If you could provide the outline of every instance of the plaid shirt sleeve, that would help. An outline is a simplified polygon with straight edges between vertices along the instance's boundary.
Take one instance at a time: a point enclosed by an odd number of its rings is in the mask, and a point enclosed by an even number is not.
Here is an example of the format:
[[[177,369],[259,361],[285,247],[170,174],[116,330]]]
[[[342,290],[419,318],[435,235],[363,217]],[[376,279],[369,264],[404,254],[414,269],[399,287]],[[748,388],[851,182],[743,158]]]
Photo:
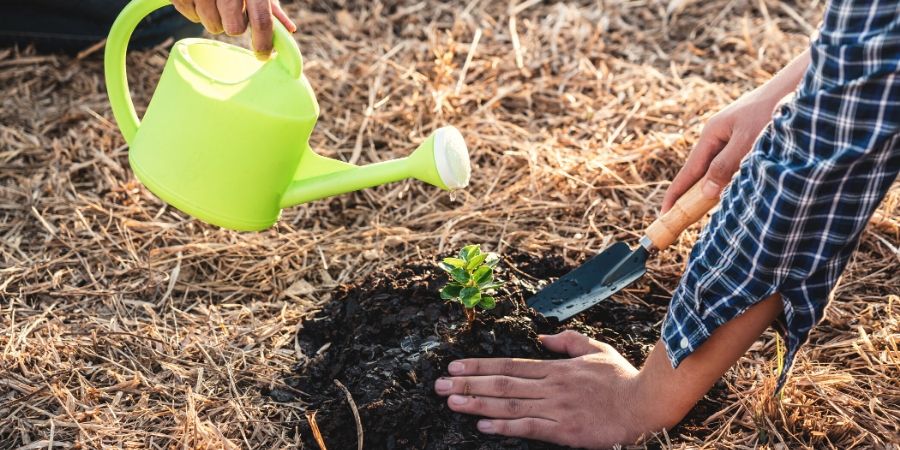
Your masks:
[[[900,1],[833,0],[829,3],[818,35],[811,44],[812,62],[793,98],[778,108],[771,122],[742,164],[738,176],[724,192],[720,208],[713,214],[691,254],[685,273],[674,294],[662,331],[662,340],[675,367],[701,345],[715,329],[775,292],[781,294],[784,305],[784,327],[787,349],[778,387],[782,386],[796,354],[822,316],[832,290],[857,245],[862,230],[896,178],[900,167]]]

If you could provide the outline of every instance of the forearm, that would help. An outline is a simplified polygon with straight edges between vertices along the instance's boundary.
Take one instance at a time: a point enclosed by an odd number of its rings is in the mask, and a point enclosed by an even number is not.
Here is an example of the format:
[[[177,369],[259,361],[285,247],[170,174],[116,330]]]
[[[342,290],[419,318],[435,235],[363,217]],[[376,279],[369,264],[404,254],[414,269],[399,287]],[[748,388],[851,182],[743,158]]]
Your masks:
[[[696,403],[729,368],[740,358],[775,319],[782,309],[781,297],[776,294],[751,307],[742,315],[717,328],[704,344],[681,363],[677,369],[673,369],[661,341],[654,348],[637,378],[639,396],[637,404],[650,406],[642,411],[636,411],[642,421],[655,429],[671,427],[681,420]]]
[[[799,84],[811,62],[811,54],[809,48],[795,58],[778,72],[774,77],[756,89],[761,95],[770,99],[775,104],[794,91]]]

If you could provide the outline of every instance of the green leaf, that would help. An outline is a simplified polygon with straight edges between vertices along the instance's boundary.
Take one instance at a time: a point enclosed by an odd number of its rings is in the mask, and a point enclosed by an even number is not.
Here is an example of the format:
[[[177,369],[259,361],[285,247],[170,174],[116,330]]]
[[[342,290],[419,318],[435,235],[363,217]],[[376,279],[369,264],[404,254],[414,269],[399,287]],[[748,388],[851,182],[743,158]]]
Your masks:
[[[466,267],[466,261],[462,260],[463,259],[449,257],[443,259],[443,264],[450,266],[453,268],[462,268]]]
[[[451,273],[454,268],[455,270],[455,267],[449,265],[441,261],[438,265],[439,268],[444,271],[448,273]]]
[[[445,300],[453,300],[459,297],[461,289],[463,288],[460,284],[450,283],[444,287],[441,291],[441,298]]]
[[[481,266],[473,273],[472,277],[479,286],[480,287],[485,284],[490,283],[493,279],[492,269],[487,266]]]
[[[461,290],[459,296],[461,301],[466,308],[472,308],[478,304],[481,299],[481,295],[480,290],[476,287],[466,287]]]
[[[484,285],[484,286],[479,285],[479,288],[484,291],[487,291],[500,288],[503,287],[504,283],[498,282],[492,282],[494,283],[489,283]]]
[[[466,270],[470,271],[474,270],[482,264],[487,256],[486,254],[480,254],[474,256],[470,259],[466,265]]]
[[[480,298],[479,306],[483,309],[488,310],[496,308],[496,299],[492,296],[484,296]]]
[[[488,253],[485,262],[486,265],[492,268],[496,266],[500,260],[499,256],[495,253]]]
[[[459,255],[462,260],[469,261],[473,257],[481,254],[480,245],[476,244],[472,244],[466,246],[461,249]]]
[[[464,307],[468,309],[472,309],[476,307],[480,300],[480,296],[479,298],[471,298],[467,300],[462,300],[461,298],[461,302],[464,306]]]
[[[470,276],[466,270],[461,268],[454,268],[450,273],[453,279],[458,282],[464,284],[469,282]]]

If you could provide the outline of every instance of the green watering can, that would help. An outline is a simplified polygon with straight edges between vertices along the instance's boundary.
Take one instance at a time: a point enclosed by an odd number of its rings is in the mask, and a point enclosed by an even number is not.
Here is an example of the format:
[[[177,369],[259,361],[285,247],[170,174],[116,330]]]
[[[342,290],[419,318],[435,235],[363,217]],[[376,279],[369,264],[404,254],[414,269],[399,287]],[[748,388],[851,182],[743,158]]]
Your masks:
[[[307,142],[319,116],[319,106],[303,70],[302,56],[291,34],[275,20],[274,46],[276,53],[269,61],[259,61],[251,50],[207,39],[185,39],[175,43],[142,122],[138,118],[129,94],[125,68],[127,45],[134,28],[150,13],[171,3],[167,0],[134,0],[121,13],[110,32],[105,52],[106,83],[114,116],[130,148],[129,162],[138,179],[161,199],[188,214],[209,223],[234,230],[249,231],[263,230],[277,222],[282,208],[412,177],[445,190],[464,188],[468,183],[471,171],[467,147],[459,131],[451,126],[437,130],[408,157],[360,166],[321,156],[312,150]]]

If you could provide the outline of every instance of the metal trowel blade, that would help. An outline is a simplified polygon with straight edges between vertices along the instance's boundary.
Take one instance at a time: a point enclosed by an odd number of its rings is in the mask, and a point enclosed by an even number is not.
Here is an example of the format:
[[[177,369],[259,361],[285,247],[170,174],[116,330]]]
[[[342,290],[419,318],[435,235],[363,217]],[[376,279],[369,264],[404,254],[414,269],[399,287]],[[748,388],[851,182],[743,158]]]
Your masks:
[[[528,306],[535,309],[544,316],[563,321],[586,310],[614,294],[639,278],[646,272],[646,261],[649,253],[641,246],[633,250],[625,243],[617,242],[572,271],[540,291],[527,301]]]

